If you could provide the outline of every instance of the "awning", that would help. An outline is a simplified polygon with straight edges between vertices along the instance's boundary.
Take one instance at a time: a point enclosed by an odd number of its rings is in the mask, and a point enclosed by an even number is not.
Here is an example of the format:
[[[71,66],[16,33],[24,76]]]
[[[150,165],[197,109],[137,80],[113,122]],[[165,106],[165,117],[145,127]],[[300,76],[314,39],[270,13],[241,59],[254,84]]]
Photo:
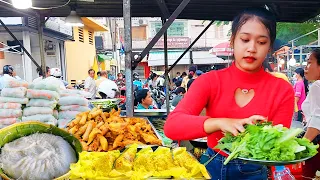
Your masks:
[[[102,24],[91,18],[87,17],[83,17],[81,18],[85,26],[87,26],[93,30],[96,31],[108,31],[108,28]]]
[[[164,51],[151,51],[149,54],[148,62],[148,66],[164,66]],[[182,55],[183,51],[179,50],[169,50],[168,53],[168,64],[171,65]],[[188,51],[179,62],[178,65],[186,65],[190,64],[190,55]]]
[[[225,43],[221,43],[213,47],[209,52],[214,55],[219,56],[232,56],[233,54],[233,50],[230,45],[230,42],[223,42]]]
[[[209,53],[206,51],[193,51],[193,60],[194,64],[198,65],[207,64],[225,64],[230,63],[230,60],[225,60]]]
[[[97,55],[98,59],[99,62],[103,62],[103,61],[107,60],[111,61],[112,59],[112,57],[102,54],[99,54]]]

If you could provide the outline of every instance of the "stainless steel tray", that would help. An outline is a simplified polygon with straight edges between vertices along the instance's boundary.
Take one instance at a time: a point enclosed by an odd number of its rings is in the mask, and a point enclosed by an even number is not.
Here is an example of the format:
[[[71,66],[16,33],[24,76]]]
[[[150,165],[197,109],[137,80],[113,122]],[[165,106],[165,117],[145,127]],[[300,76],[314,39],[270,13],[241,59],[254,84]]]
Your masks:
[[[259,164],[269,166],[280,166],[293,164],[297,164],[305,161],[313,157],[309,157],[297,160],[287,161],[273,161],[265,160],[261,160],[246,158],[239,157],[236,159],[239,159],[249,163],[255,164]],[[228,151],[223,150],[221,151],[229,155],[231,153]]]
[[[167,112],[166,109],[135,109],[134,112],[134,116],[145,117],[154,117],[167,116]]]
[[[111,102],[116,103],[114,104],[119,104],[121,101],[122,100],[118,98],[114,98],[112,99],[102,99],[90,100],[89,102],[94,104],[95,103]]]

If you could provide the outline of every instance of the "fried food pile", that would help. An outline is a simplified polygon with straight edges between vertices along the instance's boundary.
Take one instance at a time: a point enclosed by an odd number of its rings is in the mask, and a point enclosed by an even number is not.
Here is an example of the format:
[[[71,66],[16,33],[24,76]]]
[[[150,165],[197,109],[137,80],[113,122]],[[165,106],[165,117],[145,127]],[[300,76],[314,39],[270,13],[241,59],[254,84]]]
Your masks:
[[[71,164],[70,179],[110,179],[114,178],[119,179],[129,179],[133,180],[153,178],[170,178],[172,177],[176,179],[194,179],[198,178],[205,179],[211,179],[204,165],[200,164],[197,160],[188,153],[185,148],[178,148],[171,150],[166,147],[159,147],[154,152],[150,146],[139,151],[137,144],[133,144],[121,154],[118,150],[106,152],[81,152],[79,160],[76,164]]]
[[[92,111],[84,112],[77,115],[76,118],[67,125],[67,131],[72,134],[79,139],[83,147],[83,151],[98,151],[98,152],[114,150],[118,150],[122,149],[128,145],[132,144],[147,145],[162,145],[162,141],[158,138],[150,125],[146,119],[140,118],[126,118],[120,117],[120,111],[115,111],[114,109],[109,113],[105,113],[100,109],[94,108]]]

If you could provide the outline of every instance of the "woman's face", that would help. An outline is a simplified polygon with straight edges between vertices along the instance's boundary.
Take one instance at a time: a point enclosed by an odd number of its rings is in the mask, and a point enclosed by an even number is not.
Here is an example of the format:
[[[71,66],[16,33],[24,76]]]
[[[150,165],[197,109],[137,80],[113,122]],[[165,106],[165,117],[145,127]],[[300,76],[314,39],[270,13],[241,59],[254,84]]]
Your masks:
[[[150,92],[148,92],[146,98],[144,99],[142,99],[142,104],[149,106],[152,105],[153,102],[151,96]]]
[[[118,76],[118,80],[119,78],[120,80],[124,78],[123,77],[122,74],[119,74]]]
[[[257,19],[250,19],[243,25],[235,36],[233,45],[234,47],[235,64],[242,71],[251,73],[259,71],[266,56],[270,49],[270,44],[271,42],[269,33],[265,26]]]
[[[320,80],[320,65],[317,64],[317,60],[313,54],[311,54],[309,59],[307,63],[307,66],[305,68],[305,78],[310,81],[315,80]]]

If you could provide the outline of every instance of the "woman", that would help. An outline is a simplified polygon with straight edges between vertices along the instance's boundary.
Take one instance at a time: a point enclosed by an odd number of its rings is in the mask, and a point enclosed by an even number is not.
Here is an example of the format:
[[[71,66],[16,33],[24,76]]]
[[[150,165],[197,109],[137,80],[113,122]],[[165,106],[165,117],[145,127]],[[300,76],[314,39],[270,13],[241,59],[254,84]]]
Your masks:
[[[125,85],[125,81],[123,77],[123,74],[122,73],[118,73],[117,76],[117,77],[116,81],[115,81],[119,89],[122,89]]]
[[[304,137],[314,142],[319,144],[320,124],[320,49],[315,49],[311,54],[305,69],[305,78],[310,81],[316,81],[310,86],[310,91],[302,105],[302,109],[306,119],[307,123],[307,130]],[[318,154],[314,157],[306,161],[303,167],[303,175],[305,179],[309,179],[314,178],[317,170],[320,170],[320,147],[318,150]]]
[[[308,91],[308,79],[307,81],[304,77],[304,70],[301,68],[297,68],[295,71],[294,77],[296,82],[294,86],[295,98],[295,103],[296,103],[298,108],[298,112],[296,114],[295,120],[301,122],[302,122],[303,118],[301,107],[302,104],[306,98],[306,95]]]
[[[137,108],[138,109],[154,109],[154,106],[152,106],[153,102],[153,98],[152,100],[151,95],[148,89],[142,89],[138,91],[136,96]]]
[[[217,156],[206,166],[213,179],[218,179],[222,180],[229,179],[267,179],[267,166],[245,163],[239,160],[233,160],[225,166],[223,164],[226,154],[218,154],[219,150],[213,149],[217,144],[219,139],[223,137],[223,132],[229,132],[235,135],[245,130],[244,125],[253,123],[257,120],[266,120],[266,117],[275,124],[282,124],[286,127],[290,127],[292,118],[294,105],[294,94],[292,86],[283,80],[275,77],[263,70],[262,64],[267,54],[271,51],[276,35],[276,21],[274,16],[270,12],[263,8],[255,9],[250,8],[244,11],[235,18],[232,25],[232,29],[231,44],[234,50],[234,55],[235,59],[232,65],[228,68],[216,71],[211,71],[197,78],[186,95],[181,101],[173,112],[169,116],[164,127],[166,136],[174,140],[187,140],[208,137],[208,148],[207,152],[209,156]],[[206,116],[199,116],[200,112],[206,107]]]

